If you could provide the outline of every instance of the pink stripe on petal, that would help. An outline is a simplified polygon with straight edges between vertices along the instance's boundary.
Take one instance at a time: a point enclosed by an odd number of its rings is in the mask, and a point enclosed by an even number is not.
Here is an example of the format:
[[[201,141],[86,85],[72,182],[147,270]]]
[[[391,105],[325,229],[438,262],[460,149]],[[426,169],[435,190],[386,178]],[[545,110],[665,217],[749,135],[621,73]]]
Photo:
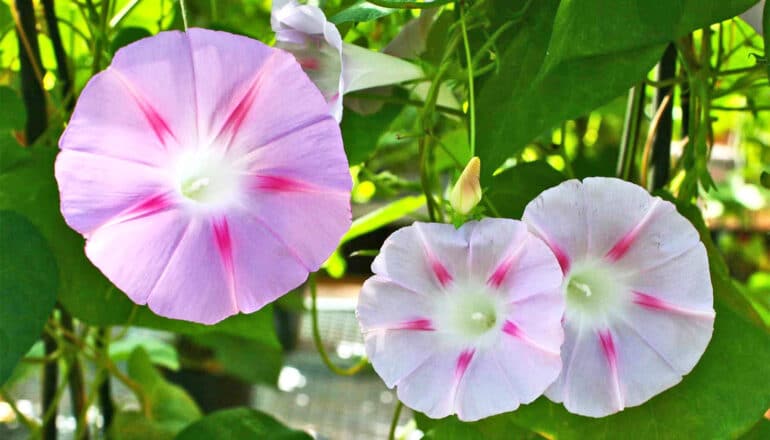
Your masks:
[[[528,345],[550,355],[559,356],[559,352],[544,347],[530,338],[520,327],[510,320],[506,320],[502,328],[503,332],[511,336],[519,339]]]
[[[662,311],[696,318],[709,319],[714,319],[714,311],[699,311],[689,310],[670,303],[654,296],[639,292],[633,292],[634,297],[633,302],[638,305],[653,310]]]
[[[605,256],[608,260],[613,262],[621,259],[625,255],[635,242],[641,233],[643,228],[647,225],[653,216],[659,203],[659,199],[656,199],[651,205],[647,212],[637,225],[628,232],[609,250]]]
[[[240,99],[224,122],[216,138],[224,142],[228,147],[232,139],[239,129],[244,120],[251,109],[260,88],[261,78],[259,74],[251,83],[245,93]]]
[[[262,190],[280,192],[305,192],[312,191],[314,188],[302,181],[287,177],[275,176],[255,175],[252,187],[255,189]]]
[[[569,257],[559,246],[554,244],[550,242],[546,242],[549,246],[554,254],[562,270],[562,273],[566,275],[569,271],[571,266],[571,261]]]
[[[115,69],[110,69],[125,87],[131,97],[132,97],[152,129],[162,146],[167,147],[167,142],[168,138],[177,140],[169,127],[169,125],[159,113],[131,84],[124,76]]]
[[[497,267],[487,281],[488,285],[495,288],[499,288],[503,283],[511,268],[513,264],[513,258],[507,258]]]
[[[617,353],[612,335],[609,329],[603,331],[599,331],[598,334],[604,355],[605,355],[610,371],[613,389],[618,409],[622,409],[624,405],[622,395],[620,390],[617,363]]]
[[[234,307],[238,308],[237,301],[235,294],[235,271],[233,259],[232,238],[229,228],[229,225],[226,218],[223,217],[212,222],[216,247],[226,273],[228,284]]]
[[[441,262],[434,258],[430,258],[430,265],[433,272],[440,284],[445,287],[453,280],[453,278],[446,268]]]
[[[475,353],[475,349],[469,349],[462,351],[457,360],[455,371],[455,375],[456,383],[459,383],[466,371]]]
[[[423,318],[413,320],[404,322],[399,324],[392,329],[407,330],[431,331],[435,330],[430,319]]]

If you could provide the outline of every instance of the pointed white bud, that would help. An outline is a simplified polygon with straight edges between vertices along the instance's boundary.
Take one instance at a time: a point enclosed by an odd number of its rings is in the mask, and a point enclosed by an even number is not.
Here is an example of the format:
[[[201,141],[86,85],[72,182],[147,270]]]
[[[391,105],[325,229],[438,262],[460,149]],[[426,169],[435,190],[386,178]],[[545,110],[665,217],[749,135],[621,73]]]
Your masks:
[[[478,157],[473,157],[466,166],[460,177],[452,189],[450,196],[450,202],[454,210],[458,213],[464,215],[468,214],[480,201],[482,196],[482,192],[479,179],[480,177],[480,161]]]

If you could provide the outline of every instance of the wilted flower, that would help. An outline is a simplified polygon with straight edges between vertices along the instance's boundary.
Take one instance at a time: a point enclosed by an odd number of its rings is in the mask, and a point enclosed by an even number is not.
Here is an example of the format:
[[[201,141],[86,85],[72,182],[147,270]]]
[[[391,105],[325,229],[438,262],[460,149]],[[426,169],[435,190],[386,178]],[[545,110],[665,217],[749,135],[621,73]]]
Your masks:
[[[342,117],[342,95],[349,92],[402,82],[421,78],[425,75],[418,66],[398,58],[343,42],[339,32],[334,24],[327,21],[323,11],[316,6],[301,5],[295,0],[273,0],[271,24],[276,34],[276,47],[289,51],[295,56],[305,71],[322,92],[329,104],[330,111],[338,122]]]
[[[679,382],[696,364],[711,338],[714,316],[707,254],[694,227],[678,213],[673,204],[652,196],[639,186],[614,178],[588,178],[581,182],[572,180],[545,191],[527,206],[523,218],[530,228],[549,245],[558,259],[565,275],[564,289],[566,300],[564,345],[562,349],[563,369],[559,378],[545,394],[554,401],[562,402],[569,411],[583,415],[601,417],[644,402]]]
[[[529,232],[523,223],[507,219],[486,219],[467,223],[459,229],[447,224],[415,223],[396,232],[387,239],[372,266],[375,275],[365,282],[359,300],[357,313],[365,339],[366,351],[374,368],[389,388],[397,385],[397,396],[407,405],[434,418],[455,414],[462,420],[475,420],[514,409],[537,398],[557,377],[561,367],[559,349],[563,336],[560,320],[565,309],[560,289],[562,276],[557,260],[544,243]]]
[[[464,215],[469,213],[479,202],[482,196],[482,190],[480,184],[480,161],[478,157],[473,157],[468,163],[452,189],[449,199],[451,205],[456,212]]]
[[[292,56],[251,39],[222,32],[192,29],[187,32],[164,32],[119,50],[110,67],[92,78],[82,93],[62,139],[56,165],[62,212],[68,224],[87,238],[86,253],[93,263],[137,304],[146,304],[159,315],[211,324],[235,313],[255,311],[296,286],[324,262],[350,224],[349,196],[351,181],[337,123],[328,114],[326,102]]]

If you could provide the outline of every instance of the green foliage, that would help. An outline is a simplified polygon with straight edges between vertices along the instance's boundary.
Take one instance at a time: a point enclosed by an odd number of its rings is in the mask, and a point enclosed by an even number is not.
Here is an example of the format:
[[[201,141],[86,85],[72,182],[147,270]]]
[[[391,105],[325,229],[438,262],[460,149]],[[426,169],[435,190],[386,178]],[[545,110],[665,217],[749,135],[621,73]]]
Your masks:
[[[748,431],[761,417],[770,404],[770,387],[757,385],[766,383],[767,367],[770,363],[770,335],[767,328],[745,318],[749,307],[742,300],[727,272],[725,263],[716,251],[697,209],[689,205],[679,205],[680,212],[691,220],[701,234],[701,239],[708,249],[715,300],[716,317],[713,337],[701,360],[690,374],[686,375],[681,383],[641,405],[604,418],[589,418],[570,414],[561,406],[542,398],[513,412],[489,418],[472,424],[477,431],[484,434],[483,438],[491,440],[509,438],[508,432],[509,426],[518,426],[559,439],[615,439],[622,433],[633,433],[635,439],[682,438],[734,438]],[[452,419],[447,419],[437,422],[423,421],[424,425],[439,432],[452,433]],[[464,439],[468,437],[447,435],[441,439]]]
[[[329,19],[332,23],[339,24],[347,22],[364,22],[374,20],[391,14],[397,10],[375,5],[365,0],[360,0],[353,5],[336,14]]]
[[[109,356],[111,360],[115,362],[126,361],[136,349],[140,347],[145,350],[153,364],[175,371],[179,369],[179,357],[175,347],[169,343],[160,339],[148,337],[141,334],[130,334],[123,338],[109,343]]]
[[[350,164],[356,164],[365,161],[377,147],[380,137],[387,131],[391,124],[401,111],[401,107],[394,104],[386,104],[380,110],[373,114],[369,115],[362,115],[355,112],[347,111],[345,113],[341,125],[344,147]],[[362,99],[366,105],[372,102]]]
[[[481,180],[489,184],[492,173],[505,159],[517,153],[533,138],[564,120],[580,116],[622,94],[632,85],[641,81],[658,60],[666,44],[698,28],[733,16],[749,7],[756,0],[681,0],[666,2],[618,2],[611,0],[544,0],[532,3],[514,38],[501,55],[499,73],[488,80],[481,91],[477,105],[479,146],[478,155],[486,166]]]
[[[39,337],[46,322],[54,307],[57,289],[56,262],[45,240],[37,229],[25,218],[13,212],[2,210],[0,214],[0,385],[6,382],[16,365]]]
[[[269,415],[259,411],[248,408],[235,408],[215,412],[207,416],[188,427],[177,436],[177,440],[237,439],[250,440],[264,439],[287,440],[312,440],[311,436],[304,432],[288,428]]]
[[[128,361],[128,375],[140,386],[144,394],[143,408],[144,412],[134,411],[119,412],[112,423],[111,432],[111,438],[122,440],[158,440],[171,439],[188,425],[201,417],[201,413],[197,405],[183,389],[175,385],[168,383],[152,364],[150,357],[142,347],[138,347],[131,355]]]
[[[509,218],[520,219],[526,205],[544,190],[557,185],[565,180],[565,176],[543,161],[536,161],[519,164],[504,171],[493,177],[489,189],[485,195],[496,209],[500,216]]]

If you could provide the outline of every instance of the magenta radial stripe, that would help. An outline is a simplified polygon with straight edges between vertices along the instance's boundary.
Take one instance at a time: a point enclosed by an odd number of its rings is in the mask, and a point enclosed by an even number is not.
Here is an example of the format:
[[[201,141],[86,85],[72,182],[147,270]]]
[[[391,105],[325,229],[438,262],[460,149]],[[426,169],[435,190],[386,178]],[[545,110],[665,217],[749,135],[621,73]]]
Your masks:
[[[98,229],[107,225],[116,224],[149,216],[170,209],[173,205],[168,194],[159,194],[150,197],[136,204],[95,229]],[[94,231],[89,231],[88,236]]]
[[[280,192],[312,192],[315,188],[304,182],[289,177],[260,175],[254,175],[253,178],[252,188],[258,190]]]
[[[224,268],[228,283],[228,287],[232,296],[233,306],[239,311],[235,294],[235,269],[233,260],[232,239],[229,228],[229,225],[226,218],[214,219],[212,223],[216,247]]]
[[[459,384],[467,369],[475,353],[475,349],[467,349],[460,353],[456,363],[455,374],[455,383]]]
[[[611,376],[614,396],[615,396],[618,410],[624,407],[622,396],[620,389],[617,362],[617,354],[616,349],[612,335],[609,329],[597,332],[598,334],[603,352],[607,361]]]
[[[431,320],[427,318],[420,318],[412,320],[403,322],[391,328],[395,330],[406,330],[429,331],[434,331],[435,329]]]
[[[220,138],[226,136],[225,144],[228,148],[233,137],[238,131],[243,121],[249,112],[252,106],[260,88],[261,78],[259,74],[251,83],[245,93],[228,116],[215,139],[224,140]]]
[[[690,310],[670,303],[666,301],[651,295],[634,291],[633,294],[634,295],[633,302],[636,304],[649,309],[654,310],[672,313],[685,316],[708,319],[713,319],[714,315],[714,311],[700,311]]]
[[[162,146],[167,148],[167,139],[176,139],[167,122],[151,104],[148,100],[144,99],[141,95],[120,72],[115,69],[109,69],[109,71],[114,73],[115,75],[124,86],[129,94],[137,105]]]
[[[540,351],[548,354],[554,356],[560,356],[559,352],[547,348],[539,344],[531,339],[520,327],[510,320],[506,320],[502,327],[502,331],[507,334],[511,336],[520,340],[526,344]]]
[[[431,269],[439,283],[444,287],[448,285],[453,279],[452,275],[448,271],[444,265],[439,261],[433,257],[429,257],[429,261]]]
[[[640,221],[628,232],[615,243],[605,256],[606,259],[613,262],[620,260],[634,244],[644,228],[650,221],[654,215],[659,202],[657,198],[651,205],[646,213]]]
[[[487,284],[492,287],[498,288],[502,285],[513,264],[513,258],[507,258],[501,263],[500,263],[489,278],[488,277]]]

